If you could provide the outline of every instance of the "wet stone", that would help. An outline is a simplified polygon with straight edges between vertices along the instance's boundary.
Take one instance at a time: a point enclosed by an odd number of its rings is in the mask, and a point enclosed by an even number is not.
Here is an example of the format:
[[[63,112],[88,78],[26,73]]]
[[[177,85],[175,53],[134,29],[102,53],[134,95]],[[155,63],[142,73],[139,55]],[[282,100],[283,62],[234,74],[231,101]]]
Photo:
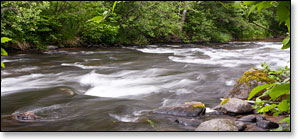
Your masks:
[[[233,120],[227,119],[211,119],[213,120],[206,121],[200,124],[198,128],[195,129],[195,131],[238,131],[238,128]]]
[[[257,125],[259,127],[267,129],[271,129],[278,128],[279,127],[279,123],[278,125],[277,123],[266,120],[257,120],[256,126]]]
[[[228,112],[232,114],[232,113],[237,114],[243,114],[252,112],[252,107],[247,101],[236,98],[232,98],[228,100],[229,101],[225,103],[225,104],[221,106],[222,110],[223,111],[224,111]]]
[[[173,106],[162,107],[158,109],[153,110],[152,112],[158,114],[165,114],[179,116],[185,116],[194,117],[202,115],[206,114],[205,113],[206,108],[198,108],[193,106],[193,105],[202,104],[199,102],[189,102],[191,103],[184,104]]]
[[[249,115],[247,116],[242,117],[238,119],[237,120],[237,121],[250,122],[256,122],[256,116],[254,115]]]
[[[12,118],[19,121],[29,122],[34,121],[40,120],[41,118],[33,113],[29,112],[24,112],[26,113],[16,113],[12,114]]]
[[[239,121],[235,121],[235,123],[239,131],[244,131],[247,126],[244,122]]]

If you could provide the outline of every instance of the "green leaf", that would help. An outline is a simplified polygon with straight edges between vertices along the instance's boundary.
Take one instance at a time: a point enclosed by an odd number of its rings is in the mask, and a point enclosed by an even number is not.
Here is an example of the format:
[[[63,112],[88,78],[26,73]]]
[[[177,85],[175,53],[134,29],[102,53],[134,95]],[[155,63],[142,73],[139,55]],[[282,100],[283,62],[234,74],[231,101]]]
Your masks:
[[[272,5],[272,1],[263,1],[259,3],[258,2],[257,7],[258,13],[260,13],[262,9],[266,9],[271,7]]]
[[[102,21],[103,17],[101,16],[96,16],[91,19],[87,21],[93,21],[97,23],[103,22]]]
[[[265,85],[261,85],[256,87],[249,93],[248,100],[249,100],[255,96],[256,94],[265,89],[268,88],[272,87],[274,84],[263,84]]]
[[[1,49],[1,56],[8,56],[7,52],[2,48]]]
[[[251,5],[259,3],[259,1],[241,1],[246,5]]]
[[[290,83],[285,83],[287,84],[281,84],[276,86],[271,89],[269,95],[273,100],[273,101],[277,100],[275,99],[282,95],[288,94],[290,91]]]
[[[117,1],[115,1],[112,8],[112,14],[114,11],[115,7],[117,3]]]
[[[12,39],[5,37],[1,37],[1,43],[5,43],[11,41]]]
[[[232,6],[239,8],[241,8],[241,1],[234,1],[234,5]]]
[[[3,62],[1,62],[1,67],[4,68],[5,68],[5,66]]]
[[[282,42],[283,46],[282,49],[286,49],[290,47],[290,36],[287,36]]]
[[[277,107],[277,105],[275,104],[270,104],[272,105],[267,105],[262,108],[259,110],[258,109],[258,113],[266,113]]]
[[[277,14],[279,18],[281,23],[285,21],[290,15],[290,1],[280,1],[277,7]]]
[[[258,5],[254,5],[250,7],[247,17],[252,13],[250,12],[253,12],[257,6]]]
[[[279,123],[288,122],[286,123],[290,124],[290,117],[287,117],[279,121]]]
[[[286,20],[285,22],[287,23],[285,23],[288,29],[289,35],[290,33],[291,27],[290,29],[291,24],[290,15]]]
[[[280,111],[276,112],[272,115],[275,116],[277,116],[282,112]]]
[[[284,100],[278,104],[278,107],[279,111],[283,112],[283,111],[287,112],[289,108],[289,105],[287,100]]]

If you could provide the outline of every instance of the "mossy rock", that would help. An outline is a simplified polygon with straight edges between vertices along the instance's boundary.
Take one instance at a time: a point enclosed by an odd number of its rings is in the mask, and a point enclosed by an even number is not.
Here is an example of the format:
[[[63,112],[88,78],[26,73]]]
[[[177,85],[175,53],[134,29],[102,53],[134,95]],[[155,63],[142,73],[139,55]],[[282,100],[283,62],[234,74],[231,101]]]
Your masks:
[[[270,84],[276,82],[276,81],[270,78],[268,78],[268,75],[264,70],[256,69],[253,68],[243,74],[237,81],[233,88],[225,97],[226,98],[238,98],[244,100],[246,100],[248,97],[250,92],[256,87],[260,85],[266,84]],[[259,92],[253,99],[261,95],[266,91],[264,90],[260,92]],[[270,98],[265,96],[261,98],[264,99],[268,99]]]

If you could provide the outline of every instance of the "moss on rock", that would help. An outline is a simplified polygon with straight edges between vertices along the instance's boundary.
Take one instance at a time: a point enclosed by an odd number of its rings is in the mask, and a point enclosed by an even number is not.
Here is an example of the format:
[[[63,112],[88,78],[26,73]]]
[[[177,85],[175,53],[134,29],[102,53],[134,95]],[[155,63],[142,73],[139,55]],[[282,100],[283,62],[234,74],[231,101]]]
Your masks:
[[[257,69],[253,68],[253,70],[250,70],[244,73],[237,81],[238,82],[241,84],[245,83],[249,86],[251,86],[251,85],[250,81],[255,80],[271,84],[272,83],[276,82],[276,81],[268,77],[268,74],[262,70]]]
[[[246,99],[247,99],[249,94],[252,90],[254,88],[259,85],[266,84],[270,84],[276,82],[276,81],[268,77],[268,75],[264,70],[252,68],[248,71],[244,73],[243,74],[237,81],[233,88],[225,97],[225,98],[234,97],[245,100]],[[263,92],[264,91],[260,91],[255,97],[260,96]]]

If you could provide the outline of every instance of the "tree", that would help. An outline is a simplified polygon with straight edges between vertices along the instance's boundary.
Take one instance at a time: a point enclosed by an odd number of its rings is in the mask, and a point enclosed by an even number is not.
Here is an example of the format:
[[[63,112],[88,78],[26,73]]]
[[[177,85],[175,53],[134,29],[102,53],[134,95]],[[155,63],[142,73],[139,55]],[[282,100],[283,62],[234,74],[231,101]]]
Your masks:
[[[263,66],[270,76],[270,72],[271,74],[271,78],[272,78],[278,81],[277,82],[272,84],[266,84],[258,86],[251,91],[248,99],[250,99],[254,96],[259,92],[265,89],[266,89],[262,96],[266,95],[270,95],[270,100],[274,101],[279,97],[284,96],[282,95],[287,95],[287,97],[282,100],[282,101],[278,103],[278,105],[270,103],[271,102],[266,101],[262,101],[260,98],[261,96],[256,99],[256,103],[255,107],[256,107],[259,113],[261,113],[265,114],[266,112],[273,111],[275,116],[276,116],[283,112],[290,113],[290,97],[291,99],[290,90],[291,86],[290,81],[290,77],[287,78],[281,81],[279,76],[280,76],[284,74],[284,73],[288,71],[288,77],[289,75],[289,70],[286,66],[285,69],[281,68],[280,70],[270,70],[266,64],[263,64]],[[256,8],[260,14],[262,9],[264,9],[269,8],[273,6],[277,6],[277,15],[280,21],[280,24],[284,23],[287,26],[288,30],[288,36],[282,41],[283,45],[282,49],[286,49],[290,48],[290,1],[277,1],[279,2],[273,1],[243,1],[243,3],[247,5],[251,5],[248,15],[254,11]],[[286,122],[290,125],[290,116],[286,117],[279,122]],[[287,130],[289,129],[284,129],[280,126],[277,130],[278,131],[283,130]]]

